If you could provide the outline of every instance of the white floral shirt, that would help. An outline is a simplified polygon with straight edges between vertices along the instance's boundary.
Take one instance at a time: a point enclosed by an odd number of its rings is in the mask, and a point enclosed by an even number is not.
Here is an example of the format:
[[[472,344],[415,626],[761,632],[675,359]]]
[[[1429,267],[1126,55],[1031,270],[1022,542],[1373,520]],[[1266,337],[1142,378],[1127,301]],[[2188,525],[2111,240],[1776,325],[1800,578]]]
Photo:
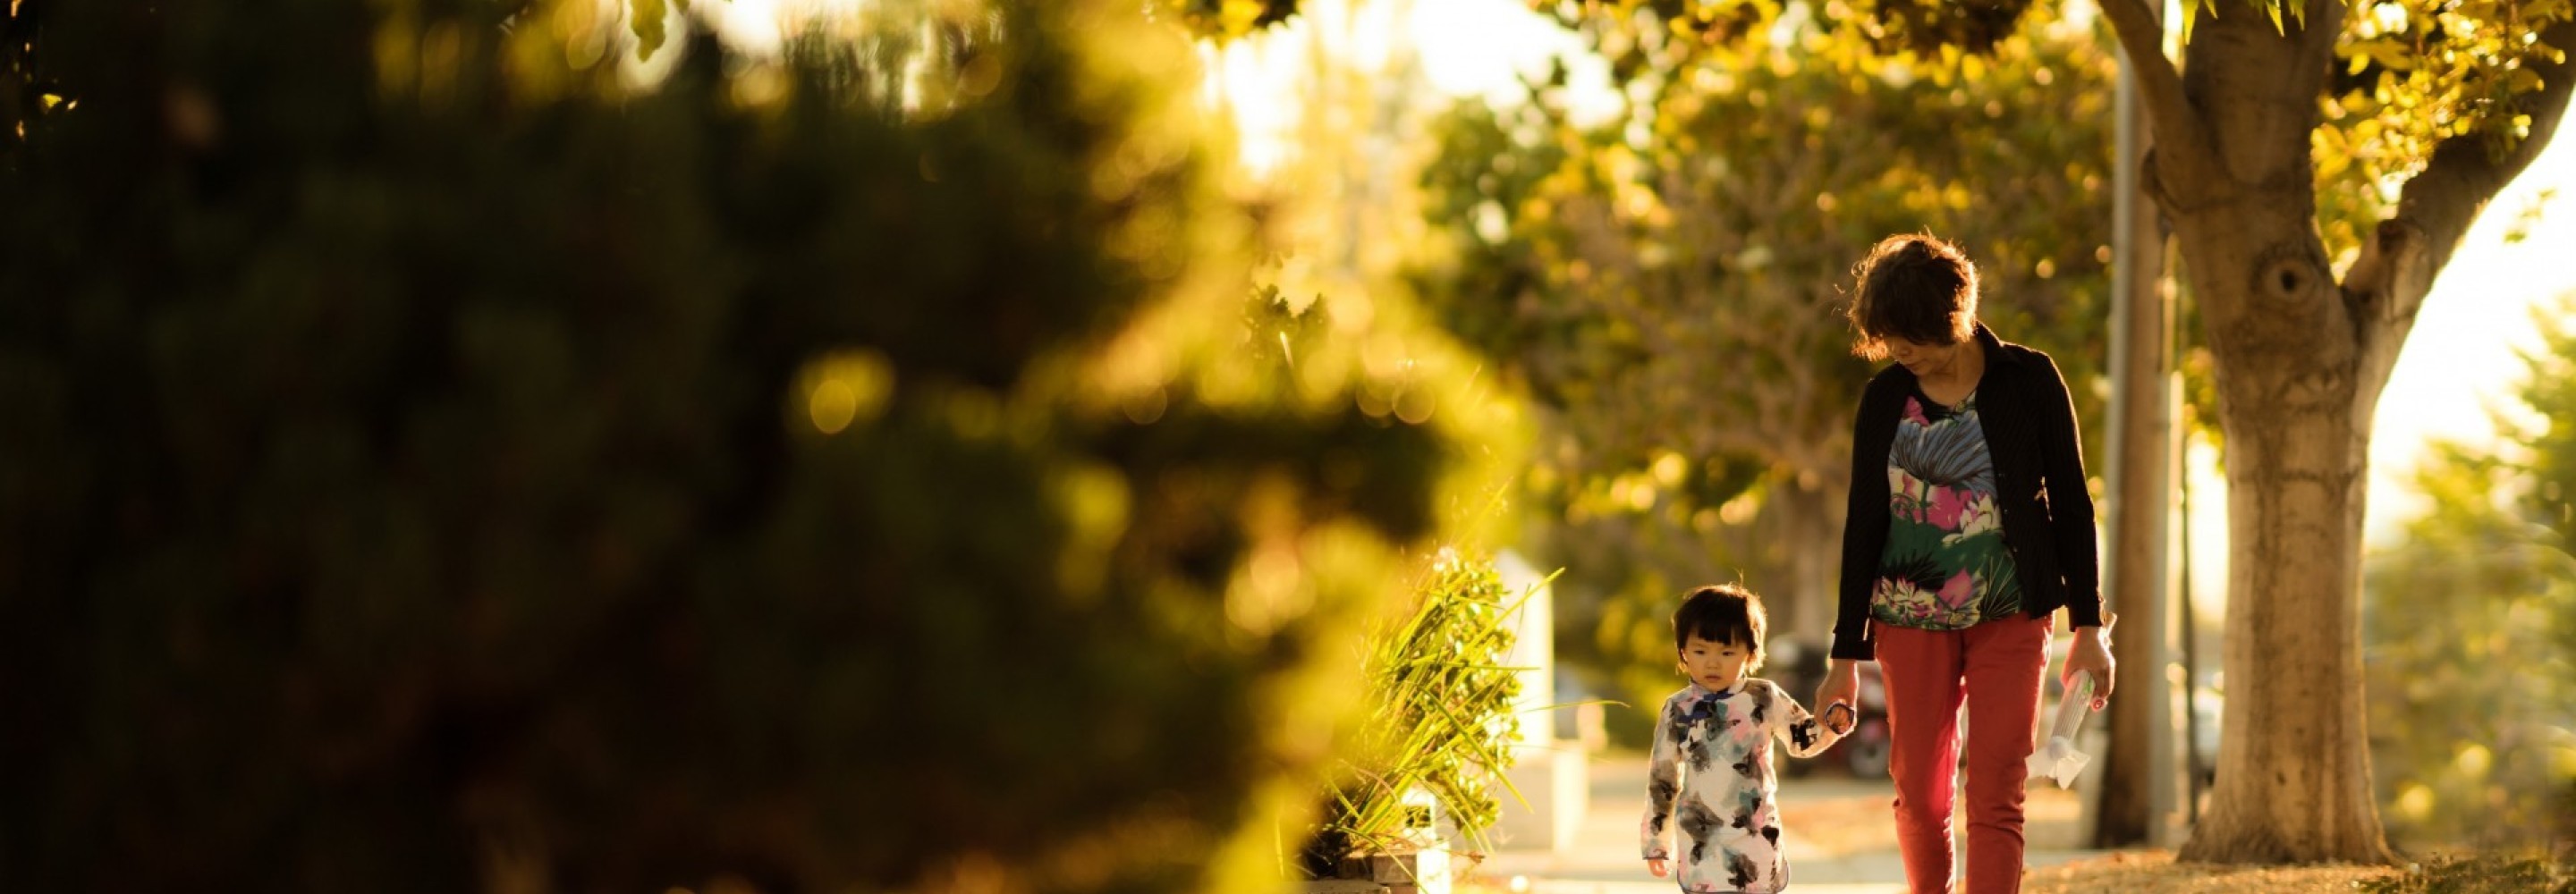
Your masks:
[[[1726,691],[1714,692],[1694,683],[1668,698],[1659,714],[1650,763],[1648,808],[1641,829],[1643,857],[1668,860],[1682,891],[1771,894],[1788,886],[1788,868],[1781,852],[1771,741],[1777,737],[1794,757],[1815,757],[1840,738],[1772,682],[1748,677]],[[1678,825],[1678,848],[1667,847],[1668,833]]]

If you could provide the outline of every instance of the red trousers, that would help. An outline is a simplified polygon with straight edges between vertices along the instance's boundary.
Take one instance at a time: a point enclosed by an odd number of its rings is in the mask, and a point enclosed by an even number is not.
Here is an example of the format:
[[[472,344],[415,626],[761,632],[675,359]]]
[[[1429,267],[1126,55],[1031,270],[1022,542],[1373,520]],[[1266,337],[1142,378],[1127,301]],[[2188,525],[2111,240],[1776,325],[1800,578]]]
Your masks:
[[[1954,769],[1959,766],[1959,709],[1965,700],[1970,733],[1965,770],[1967,810],[1965,894],[2016,894],[2023,874],[2026,761],[2032,755],[2051,630],[2050,619],[2015,615],[1956,631],[1931,631],[1876,625],[1876,654],[1886,687],[1891,739],[1891,776],[1897,790],[1894,808],[1899,843],[1912,894],[1951,894],[1953,871]]]

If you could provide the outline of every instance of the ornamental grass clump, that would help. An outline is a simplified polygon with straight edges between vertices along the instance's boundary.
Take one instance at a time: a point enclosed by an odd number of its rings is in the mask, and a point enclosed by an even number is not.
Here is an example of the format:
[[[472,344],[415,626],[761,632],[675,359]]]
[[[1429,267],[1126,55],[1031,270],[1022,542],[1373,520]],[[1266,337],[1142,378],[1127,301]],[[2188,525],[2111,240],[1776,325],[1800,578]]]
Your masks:
[[[1369,633],[1361,659],[1366,713],[1335,776],[1318,830],[1302,857],[1304,871],[1319,878],[1336,875],[1344,859],[1361,852],[1397,852],[1426,846],[1439,832],[1428,808],[1434,803],[1477,850],[1501,811],[1494,784],[1519,797],[1503,774],[1513,763],[1512,747],[1520,729],[1513,703],[1520,693],[1519,669],[1503,663],[1515,641],[1514,620],[1528,594],[1508,592],[1490,560],[1444,552],[1427,574],[1409,611]]]

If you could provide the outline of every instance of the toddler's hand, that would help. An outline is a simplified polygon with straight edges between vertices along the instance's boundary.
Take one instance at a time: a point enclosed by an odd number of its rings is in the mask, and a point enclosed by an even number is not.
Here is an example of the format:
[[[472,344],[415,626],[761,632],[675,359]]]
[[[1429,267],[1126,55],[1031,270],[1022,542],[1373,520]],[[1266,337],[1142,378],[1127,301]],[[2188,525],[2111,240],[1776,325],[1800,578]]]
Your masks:
[[[1645,861],[1651,874],[1657,878],[1661,878],[1667,875],[1666,859],[1656,858],[1650,858]]]

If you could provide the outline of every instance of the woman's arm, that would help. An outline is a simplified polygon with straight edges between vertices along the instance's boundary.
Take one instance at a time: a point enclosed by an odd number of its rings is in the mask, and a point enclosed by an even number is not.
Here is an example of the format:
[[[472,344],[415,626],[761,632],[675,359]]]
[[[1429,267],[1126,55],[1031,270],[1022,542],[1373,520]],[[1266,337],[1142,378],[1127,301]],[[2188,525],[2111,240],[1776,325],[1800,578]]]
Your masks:
[[[2066,587],[2070,624],[2077,629],[2103,625],[2094,506],[2088,491],[2078,423],[2065,382],[2054,363],[2043,354],[2039,356],[2046,374],[2043,391],[2041,450],[2050,521],[2055,542],[2059,569]]]
[[[1874,638],[1870,635],[1868,612],[1871,585],[1876,576],[1889,525],[1887,455],[1888,438],[1880,436],[1893,430],[1893,412],[1886,406],[1889,376],[1883,373],[1868,384],[1854,418],[1850,480],[1847,490],[1847,509],[1842,541],[1842,565],[1838,591],[1837,617],[1829,653],[1836,659],[1868,660],[1874,657]]]
[[[2089,495],[2081,452],[2080,429],[2063,377],[2043,353],[2047,389],[2042,446],[2043,471],[2060,572],[2067,590],[2067,609],[2075,640],[2061,668],[2061,681],[2080,671],[2089,671],[2095,679],[2094,708],[2099,711],[2114,689],[2116,663],[2111,654],[2103,617],[2098,554],[2094,529],[2094,507]]]

